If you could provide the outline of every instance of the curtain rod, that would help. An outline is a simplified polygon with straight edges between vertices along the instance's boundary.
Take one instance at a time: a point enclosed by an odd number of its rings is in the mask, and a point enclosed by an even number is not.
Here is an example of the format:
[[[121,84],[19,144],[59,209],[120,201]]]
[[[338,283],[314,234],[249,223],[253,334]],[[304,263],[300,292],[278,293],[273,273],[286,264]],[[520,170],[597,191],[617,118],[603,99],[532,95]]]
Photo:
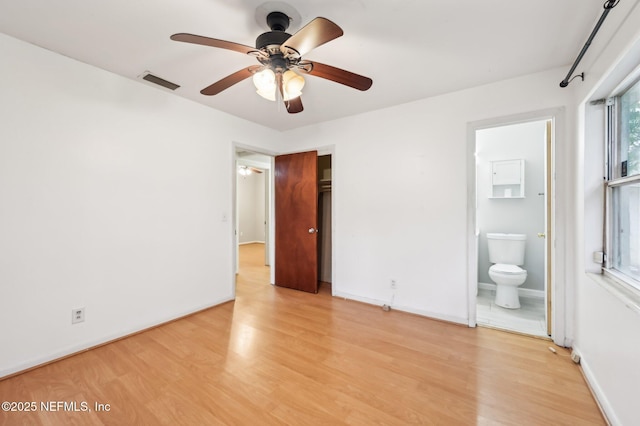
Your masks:
[[[564,80],[560,83],[560,87],[567,87],[573,79],[571,77],[577,66],[583,57],[608,14],[619,2],[621,0],[607,0],[603,6],[604,10],[601,16],[588,39],[579,54],[568,73]],[[584,82],[584,72],[575,76],[575,78],[580,76]]]

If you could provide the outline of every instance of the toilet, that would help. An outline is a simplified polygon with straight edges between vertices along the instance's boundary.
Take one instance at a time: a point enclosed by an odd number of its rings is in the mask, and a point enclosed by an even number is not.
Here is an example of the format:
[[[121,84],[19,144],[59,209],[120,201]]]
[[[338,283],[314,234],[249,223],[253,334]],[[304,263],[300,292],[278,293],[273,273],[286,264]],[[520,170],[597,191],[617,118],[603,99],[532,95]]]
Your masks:
[[[487,233],[489,256],[489,261],[494,264],[489,268],[488,275],[496,284],[496,289],[495,304],[502,307],[512,309],[516,309],[520,308],[518,292],[518,287],[525,282],[528,272],[517,265],[524,265],[524,255],[525,251],[526,235],[522,234],[492,233]]]

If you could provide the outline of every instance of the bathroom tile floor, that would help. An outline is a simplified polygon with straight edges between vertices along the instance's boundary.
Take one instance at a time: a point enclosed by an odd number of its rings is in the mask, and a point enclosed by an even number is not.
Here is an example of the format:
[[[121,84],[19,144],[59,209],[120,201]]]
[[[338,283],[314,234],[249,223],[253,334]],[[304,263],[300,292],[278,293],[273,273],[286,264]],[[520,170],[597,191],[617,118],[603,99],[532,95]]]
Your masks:
[[[509,309],[498,306],[494,303],[495,295],[495,290],[479,289],[477,299],[477,324],[495,328],[507,330],[542,337],[548,337],[546,330],[545,311],[545,304],[542,298],[520,297],[521,309]]]

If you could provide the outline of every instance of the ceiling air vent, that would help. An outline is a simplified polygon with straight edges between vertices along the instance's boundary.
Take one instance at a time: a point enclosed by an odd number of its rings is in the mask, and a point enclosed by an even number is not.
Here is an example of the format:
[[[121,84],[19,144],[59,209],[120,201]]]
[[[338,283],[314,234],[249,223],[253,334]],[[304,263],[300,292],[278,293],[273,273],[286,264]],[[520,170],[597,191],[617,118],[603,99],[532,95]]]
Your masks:
[[[142,79],[158,85],[171,90],[175,90],[181,86],[156,76],[148,72],[143,75]]]

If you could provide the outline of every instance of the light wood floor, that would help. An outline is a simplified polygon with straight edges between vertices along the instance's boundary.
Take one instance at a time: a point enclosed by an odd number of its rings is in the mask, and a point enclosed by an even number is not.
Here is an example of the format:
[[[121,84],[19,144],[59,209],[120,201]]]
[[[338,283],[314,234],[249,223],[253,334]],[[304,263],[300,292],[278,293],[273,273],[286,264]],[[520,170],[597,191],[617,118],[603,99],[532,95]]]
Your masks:
[[[471,329],[396,311],[384,312],[381,308],[330,297],[330,286],[324,285],[316,295],[270,286],[260,244],[241,248],[241,271],[238,277],[237,300],[0,382],[0,401],[87,401],[92,412],[41,412],[30,413],[0,412],[0,425],[149,425],[282,424],[305,425],[323,424],[392,425],[418,424],[457,425],[572,425],[605,424],[577,366],[570,361],[568,351],[556,347],[557,355],[548,350],[548,341],[483,328]],[[93,411],[95,402],[111,405],[108,412]]]

